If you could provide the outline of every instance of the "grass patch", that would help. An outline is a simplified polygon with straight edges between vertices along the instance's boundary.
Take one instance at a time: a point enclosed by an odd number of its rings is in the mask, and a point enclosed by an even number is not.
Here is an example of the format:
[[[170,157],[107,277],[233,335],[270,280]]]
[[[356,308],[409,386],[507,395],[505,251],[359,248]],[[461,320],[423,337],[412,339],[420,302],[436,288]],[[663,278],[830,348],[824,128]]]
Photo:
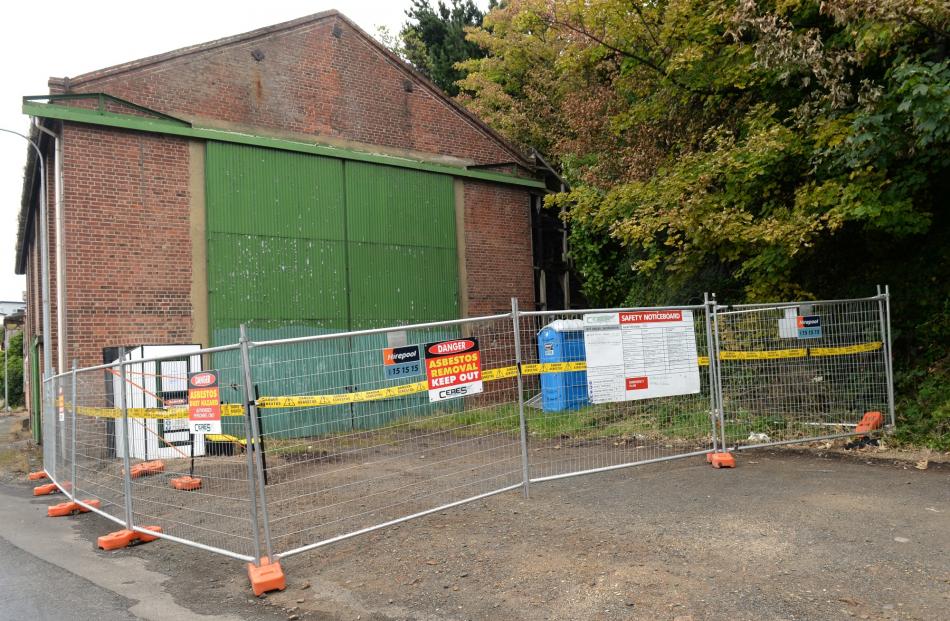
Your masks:
[[[5,421],[10,423],[10,429],[5,438],[0,439],[0,473],[7,475],[18,476],[30,472],[30,462],[39,460],[39,449],[32,444],[32,438],[30,430],[23,425],[24,415],[12,414],[14,415],[4,417]]]
[[[531,408],[525,408],[527,431],[531,437],[542,439],[570,438],[574,439],[639,438],[694,439],[710,435],[710,419],[707,402],[704,409],[698,399],[676,404],[641,404],[630,402],[592,405],[574,410],[547,412]],[[506,404],[455,412],[439,413],[423,418],[407,418],[400,421],[405,429],[412,431],[451,431],[462,434],[481,435],[493,432],[519,432],[519,414],[517,405]]]

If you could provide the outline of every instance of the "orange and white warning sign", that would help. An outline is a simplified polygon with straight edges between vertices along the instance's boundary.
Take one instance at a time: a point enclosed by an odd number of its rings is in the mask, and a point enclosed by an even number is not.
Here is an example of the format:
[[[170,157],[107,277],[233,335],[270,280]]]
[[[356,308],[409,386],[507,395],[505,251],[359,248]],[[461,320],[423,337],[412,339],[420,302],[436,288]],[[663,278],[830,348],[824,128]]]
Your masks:
[[[426,344],[424,352],[425,368],[430,403],[463,397],[483,392],[481,360],[478,339],[473,338],[444,341]]]
[[[188,378],[188,391],[189,425],[192,434],[222,434],[221,423],[220,390],[218,380],[218,372],[214,370],[189,373]]]

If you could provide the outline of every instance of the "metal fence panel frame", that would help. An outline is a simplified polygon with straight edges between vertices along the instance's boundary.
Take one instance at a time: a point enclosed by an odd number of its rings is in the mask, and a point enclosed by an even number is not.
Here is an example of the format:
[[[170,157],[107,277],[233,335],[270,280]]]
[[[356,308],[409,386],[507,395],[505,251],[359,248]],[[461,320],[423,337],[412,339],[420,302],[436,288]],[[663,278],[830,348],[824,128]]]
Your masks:
[[[182,417],[159,403],[150,411],[146,406],[148,364],[178,360],[176,355],[126,360],[124,349],[116,363],[73,369],[44,379],[42,406],[44,468],[52,481],[71,499],[123,527],[255,564],[291,556],[518,488],[527,499],[532,484],[713,453],[861,435],[852,428],[867,409],[885,410],[888,430],[895,424],[889,290],[879,288],[876,296],[856,299],[720,306],[714,296],[705,295],[701,305],[523,312],[513,297],[510,312],[489,316],[266,341],[250,341],[243,326],[238,343],[188,352],[208,365],[220,365],[235,393],[226,405],[231,422],[233,454],[196,456],[191,438],[190,468],[208,481],[205,490],[171,491],[168,478],[184,472],[186,459],[172,458],[168,469],[153,478],[133,478],[132,429],[145,417]],[[556,410],[545,401],[544,386],[553,378],[567,391],[586,389],[587,357],[551,365],[542,360],[541,331],[559,321],[574,333],[586,313],[690,311],[700,389],[693,394],[600,404],[578,401]],[[426,342],[479,339],[484,392],[444,402],[429,403],[423,367],[409,382],[387,379],[381,352],[395,342],[417,346],[421,359]],[[822,337],[806,342],[782,340],[778,320],[816,307],[822,319]],[[742,436],[765,420],[792,416],[796,435]],[[309,415],[302,429],[275,428],[271,422],[294,420],[295,412]],[[287,377],[296,392],[281,391],[280,377]],[[165,530],[158,534],[143,528],[154,521]],[[280,351],[294,351],[291,359],[281,359]],[[143,393],[131,408],[128,396]],[[820,432],[837,421],[834,434]],[[850,407],[833,401],[851,398]]]
[[[722,412],[723,445],[739,451],[774,446],[865,435],[854,430],[868,411],[886,412],[887,427],[893,428],[893,382],[890,363],[890,342],[886,313],[887,293],[866,298],[735,305],[717,312],[718,343]],[[803,316],[818,317],[820,328],[817,336],[802,336],[801,328],[788,322]]]

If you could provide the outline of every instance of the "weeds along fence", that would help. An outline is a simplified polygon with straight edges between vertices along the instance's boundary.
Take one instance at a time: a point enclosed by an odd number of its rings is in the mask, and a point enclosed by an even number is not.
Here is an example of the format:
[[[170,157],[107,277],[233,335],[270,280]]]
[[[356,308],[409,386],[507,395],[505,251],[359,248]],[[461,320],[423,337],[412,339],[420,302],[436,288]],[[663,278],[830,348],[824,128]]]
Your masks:
[[[868,412],[879,411],[892,427],[894,419],[887,291],[862,299],[724,307],[708,297],[703,303],[673,307],[521,312],[515,299],[510,312],[492,316],[269,341],[249,341],[242,326],[240,342],[208,349],[123,351],[114,363],[60,373],[44,382],[43,449],[45,472],[69,498],[130,530],[159,536],[241,560],[280,559],[467,502],[561,478],[719,452],[868,433],[858,426]],[[191,433],[188,398],[189,375],[215,369],[221,417],[220,433]]]

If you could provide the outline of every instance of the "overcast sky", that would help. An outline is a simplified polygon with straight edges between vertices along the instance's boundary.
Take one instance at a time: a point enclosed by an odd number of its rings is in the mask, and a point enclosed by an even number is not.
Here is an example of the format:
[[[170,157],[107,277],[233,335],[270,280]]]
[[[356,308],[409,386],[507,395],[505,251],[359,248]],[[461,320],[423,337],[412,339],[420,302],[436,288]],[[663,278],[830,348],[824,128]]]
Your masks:
[[[3,60],[3,76],[0,82],[0,128],[26,133],[30,122],[21,112],[21,96],[48,93],[47,81],[49,77],[73,76],[147,56],[248,31],[337,7],[372,35],[381,24],[395,34],[405,19],[404,12],[411,0],[370,0],[322,1],[274,0],[251,2],[240,0],[225,2],[168,0],[143,4],[125,1],[101,0],[90,2],[47,0],[40,3],[4,2],[0,12],[0,56]],[[0,132],[0,300],[20,300],[25,286],[23,277],[13,275],[18,213],[27,145],[23,139]]]

